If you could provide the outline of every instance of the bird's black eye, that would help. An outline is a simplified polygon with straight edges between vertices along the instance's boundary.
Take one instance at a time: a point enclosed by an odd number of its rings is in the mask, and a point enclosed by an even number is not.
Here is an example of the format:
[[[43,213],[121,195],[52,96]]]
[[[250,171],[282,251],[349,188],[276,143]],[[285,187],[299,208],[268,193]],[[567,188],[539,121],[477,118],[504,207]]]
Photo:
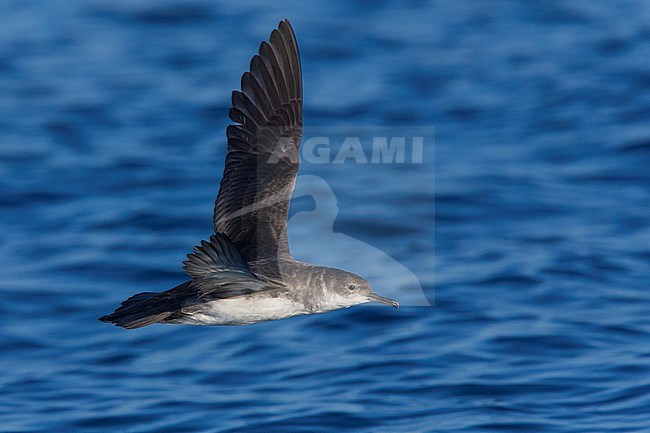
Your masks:
[[[352,291],[356,289],[356,285],[352,284],[349,284],[348,287],[348,289]]]

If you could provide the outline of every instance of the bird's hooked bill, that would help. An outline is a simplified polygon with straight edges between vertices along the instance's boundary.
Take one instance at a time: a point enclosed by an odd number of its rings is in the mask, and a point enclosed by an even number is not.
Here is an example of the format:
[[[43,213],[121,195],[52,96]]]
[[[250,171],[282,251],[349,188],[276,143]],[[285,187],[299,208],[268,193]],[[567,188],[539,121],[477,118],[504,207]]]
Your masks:
[[[381,303],[386,305],[395,307],[397,309],[399,308],[399,304],[397,301],[384,297],[381,296],[373,292],[366,297],[371,301],[373,301]]]

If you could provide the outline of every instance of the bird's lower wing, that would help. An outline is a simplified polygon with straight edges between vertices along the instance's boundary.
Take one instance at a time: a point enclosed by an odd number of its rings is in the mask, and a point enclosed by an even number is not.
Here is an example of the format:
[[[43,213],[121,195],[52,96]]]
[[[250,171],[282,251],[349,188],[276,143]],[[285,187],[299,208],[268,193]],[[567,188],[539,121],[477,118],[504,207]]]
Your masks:
[[[222,299],[265,291],[281,289],[281,287],[262,280],[253,274],[235,246],[226,235],[219,233],[211,236],[210,241],[202,241],[200,246],[196,246],[184,264],[184,269],[192,278],[190,287],[196,289],[198,298],[207,299]]]

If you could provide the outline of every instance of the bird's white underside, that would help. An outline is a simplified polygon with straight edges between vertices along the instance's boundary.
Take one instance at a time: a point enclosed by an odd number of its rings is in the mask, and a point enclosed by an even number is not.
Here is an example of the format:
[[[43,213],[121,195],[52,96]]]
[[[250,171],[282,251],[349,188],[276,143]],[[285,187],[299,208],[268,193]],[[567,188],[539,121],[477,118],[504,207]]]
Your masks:
[[[197,325],[246,325],[264,321],[281,319],[309,313],[303,306],[285,297],[267,297],[242,296],[238,297],[217,300],[182,310],[187,316],[180,319],[178,323]]]
[[[343,297],[331,293],[324,304],[319,307],[306,308],[302,303],[296,302],[284,296],[275,297],[243,296],[225,299],[221,299],[182,309],[185,317],[169,321],[169,323],[196,325],[229,325],[234,326],[252,324],[265,321],[282,319],[299,315],[320,313],[348,307],[369,301],[364,297]]]

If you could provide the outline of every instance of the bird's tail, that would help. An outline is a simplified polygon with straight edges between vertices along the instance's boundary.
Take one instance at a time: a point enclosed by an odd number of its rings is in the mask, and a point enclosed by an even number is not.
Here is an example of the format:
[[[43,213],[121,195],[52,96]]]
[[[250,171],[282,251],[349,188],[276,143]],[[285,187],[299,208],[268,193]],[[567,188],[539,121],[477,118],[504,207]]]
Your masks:
[[[134,329],[160,322],[172,315],[175,308],[175,294],[189,285],[189,281],[163,293],[147,292],[139,293],[122,302],[122,305],[113,313],[99,318],[102,322],[113,323],[117,326],[128,329]]]
[[[140,328],[160,321],[168,317],[172,311],[160,311],[160,308],[152,308],[146,303],[159,293],[151,292],[144,292],[132,296],[125,301],[123,301],[121,306],[113,313],[99,318],[102,322],[113,323],[118,326],[128,329]]]

